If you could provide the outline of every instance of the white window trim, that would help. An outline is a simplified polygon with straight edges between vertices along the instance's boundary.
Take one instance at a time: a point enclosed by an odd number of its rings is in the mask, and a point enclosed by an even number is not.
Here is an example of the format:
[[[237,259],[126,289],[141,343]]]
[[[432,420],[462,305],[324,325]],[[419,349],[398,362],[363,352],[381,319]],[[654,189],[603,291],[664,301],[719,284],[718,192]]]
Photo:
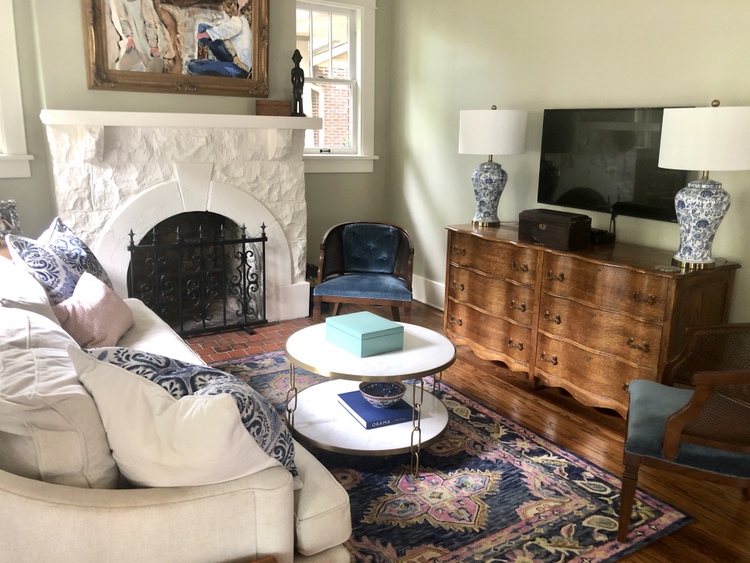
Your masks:
[[[356,68],[358,75],[358,82],[361,86],[359,103],[355,104],[359,112],[359,153],[354,155],[336,154],[305,154],[303,158],[305,165],[305,173],[367,173],[373,171],[374,161],[378,159],[374,150],[374,135],[375,119],[374,115],[375,89],[375,20],[376,0],[311,0],[318,4],[353,9],[359,13],[357,32],[359,43]]]
[[[4,26],[4,53],[0,60],[0,77],[2,77],[2,95],[0,99],[0,178],[30,178],[30,162],[34,157],[27,154],[26,140],[23,117],[23,111],[15,29],[15,21],[12,0],[0,0],[0,20],[10,25]]]

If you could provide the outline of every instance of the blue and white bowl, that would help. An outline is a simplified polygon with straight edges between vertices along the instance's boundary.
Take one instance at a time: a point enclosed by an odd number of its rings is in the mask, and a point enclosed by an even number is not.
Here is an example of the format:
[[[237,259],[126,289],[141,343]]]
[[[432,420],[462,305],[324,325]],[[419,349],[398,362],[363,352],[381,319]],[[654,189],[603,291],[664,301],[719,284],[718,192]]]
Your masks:
[[[406,388],[404,384],[400,382],[362,382],[359,386],[361,395],[372,405],[378,408],[389,408],[394,406],[404,396]]]

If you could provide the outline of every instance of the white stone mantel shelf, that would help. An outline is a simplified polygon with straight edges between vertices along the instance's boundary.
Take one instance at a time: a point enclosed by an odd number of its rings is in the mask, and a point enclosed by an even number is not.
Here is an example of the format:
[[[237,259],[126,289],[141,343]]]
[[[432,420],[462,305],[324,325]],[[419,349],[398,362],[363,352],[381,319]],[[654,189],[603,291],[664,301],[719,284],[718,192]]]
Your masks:
[[[322,119],[310,117],[263,116],[252,115],[140,112],[64,110],[43,109],[39,116],[44,125],[54,125],[144,127],[182,127],[205,128],[242,128],[265,129],[322,129]]]

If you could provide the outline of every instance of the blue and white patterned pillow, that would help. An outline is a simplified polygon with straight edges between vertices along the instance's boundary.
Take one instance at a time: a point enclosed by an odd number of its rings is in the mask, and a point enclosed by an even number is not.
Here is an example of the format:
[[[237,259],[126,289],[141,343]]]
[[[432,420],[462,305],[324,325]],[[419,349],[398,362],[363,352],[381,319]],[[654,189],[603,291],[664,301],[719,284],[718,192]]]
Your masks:
[[[69,229],[58,217],[52,223],[48,229],[36,240],[17,235],[6,235],[6,241],[14,262],[24,265],[44,287],[52,304],[56,305],[72,296],[75,287],[82,274],[87,272],[93,275],[112,288],[111,280],[101,264],[86,244]]]
[[[233,398],[240,413],[242,423],[258,445],[266,454],[280,462],[293,476],[298,477],[298,473],[294,459],[294,444],[291,433],[274,409],[264,398],[247,384],[229,374],[217,369],[188,363],[159,355],[122,347],[104,347],[85,351],[100,361],[107,362],[118,366],[158,384],[177,400],[188,395],[205,396],[227,394]]]

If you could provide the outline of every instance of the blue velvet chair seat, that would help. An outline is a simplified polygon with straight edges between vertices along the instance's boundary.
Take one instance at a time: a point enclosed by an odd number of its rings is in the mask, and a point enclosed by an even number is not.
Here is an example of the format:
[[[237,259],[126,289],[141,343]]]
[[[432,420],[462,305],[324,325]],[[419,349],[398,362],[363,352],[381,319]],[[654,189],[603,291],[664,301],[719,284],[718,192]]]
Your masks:
[[[646,380],[633,380],[630,385],[630,414],[628,420],[628,429],[625,452],[635,455],[664,460],[662,449],[667,421],[671,415],[685,406],[693,395],[693,390],[672,387]],[[723,475],[729,475],[741,478],[750,478],[750,455],[683,442],[676,458],[667,460],[671,463]]]
[[[369,298],[408,302],[412,302],[412,294],[405,281],[394,277],[389,274],[348,274],[329,279],[316,286],[313,291],[313,296],[333,296],[353,298]]]

